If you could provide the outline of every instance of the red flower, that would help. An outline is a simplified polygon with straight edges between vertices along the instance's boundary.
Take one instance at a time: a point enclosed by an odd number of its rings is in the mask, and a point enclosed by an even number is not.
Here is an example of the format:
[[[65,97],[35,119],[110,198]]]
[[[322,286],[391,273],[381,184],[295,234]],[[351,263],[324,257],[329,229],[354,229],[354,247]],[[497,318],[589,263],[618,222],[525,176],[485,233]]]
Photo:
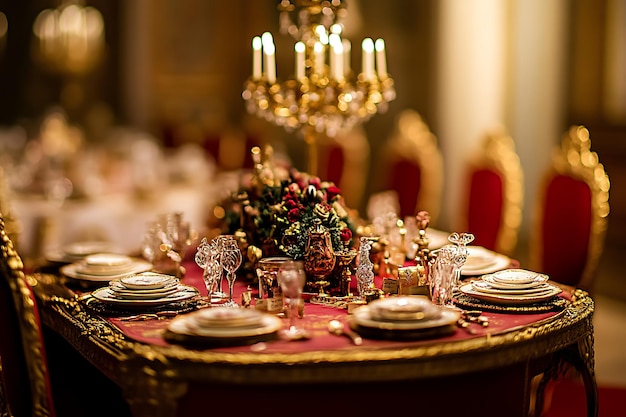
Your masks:
[[[341,194],[341,190],[337,187],[338,186],[332,185],[326,190],[327,194],[327,200],[330,201],[334,200],[337,196]]]
[[[340,238],[342,242],[346,242],[350,240],[352,237],[352,232],[349,228],[346,228],[342,229],[340,234]]]
[[[321,187],[321,181],[319,177],[311,177],[309,180],[309,185],[313,185],[318,191]]]
[[[300,216],[300,209],[298,208],[293,208],[289,210],[287,214],[287,219],[291,222],[295,222],[299,220]]]

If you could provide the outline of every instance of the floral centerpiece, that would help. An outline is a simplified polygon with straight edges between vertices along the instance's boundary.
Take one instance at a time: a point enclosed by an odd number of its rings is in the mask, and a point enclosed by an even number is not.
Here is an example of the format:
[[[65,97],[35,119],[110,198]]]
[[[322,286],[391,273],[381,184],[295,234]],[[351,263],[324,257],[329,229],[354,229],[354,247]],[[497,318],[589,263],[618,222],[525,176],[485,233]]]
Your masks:
[[[297,259],[304,259],[308,235],[308,231],[316,225],[317,220],[329,231],[334,252],[350,246],[355,229],[352,211],[346,207],[340,190],[335,184],[300,171],[292,167],[274,167],[270,158],[260,162],[258,153],[253,177],[236,192],[229,201],[223,202],[222,206],[225,210],[225,223],[228,233],[234,233],[241,230],[245,231],[248,244],[262,249],[262,256],[285,256]]]

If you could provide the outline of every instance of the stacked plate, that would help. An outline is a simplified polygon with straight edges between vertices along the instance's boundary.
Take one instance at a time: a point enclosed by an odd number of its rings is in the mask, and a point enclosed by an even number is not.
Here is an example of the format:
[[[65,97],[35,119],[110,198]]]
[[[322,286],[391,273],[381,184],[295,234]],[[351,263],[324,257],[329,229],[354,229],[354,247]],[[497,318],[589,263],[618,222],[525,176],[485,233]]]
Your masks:
[[[465,263],[461,269],[461,274],[467,276],[481,275],[491,273],[509,267],[511,261],[509,257],[489,250],[481,246],[469,246],[467,247],[469,254]]]
[[[145,260],[138,258],[133,258],[122,254],[106,253],[98,253],[86,256],[81,260],[61,267],[60,272],[66,276],[75,279],[93,282],[102,282],[107,283],[114,279],[133,274],[148,271],[152,268],[152,264]]]
[[[107,287],[100,288],[90,293],[93,297],[105,303],[126,307],[146,307],[159,306],[186,300],[194,297],[200,293],[193,287],[180,284],[179,279],[173,276],[151,272],[143,272],[145,273],[133,274],[112,280]]]
[[[280,330],[283,324],[280,318],[275,315],[264,313],[258,310],[252,309],[221,307],[215,307],[200,310],[177,317],[169,324],[167,338],[174,341],[193,342],[223,346],[254,343],[260,341],[276,338],[278,330]]]
[[[51,250],[46,253],[46,259],[51,262],[60,263],[66,263],[77,262],[90,255],[98,253],[113,253],[118,251],[113,243],[105,241],[80,241],[68,244],[62,247]]]
[[[525,304],[530,304],[548,300],[560,294],[562,290],[558,287],[549,283],[547,275],[523,269],[507,269],[485,275],[480,278],[460,287],[460,291],[466,295],[485,301],[496,304],[506,305]]]
[[[375,300],[366,305],[355,310],[350,320],[350,326],[356,331],[367,337],[391,339],[414,339],[441,335],[453,332],[455,328],[455,324],[460,317],[460,312],[435,305],[425,296],[394,296]]]

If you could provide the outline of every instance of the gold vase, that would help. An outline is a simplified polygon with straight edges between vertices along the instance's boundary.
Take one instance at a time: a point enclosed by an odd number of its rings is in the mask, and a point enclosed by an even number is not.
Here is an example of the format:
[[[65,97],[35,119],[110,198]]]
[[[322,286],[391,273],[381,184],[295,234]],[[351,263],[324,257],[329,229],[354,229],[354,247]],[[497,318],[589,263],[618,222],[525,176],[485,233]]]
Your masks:
[[[317,220],[314,226],[309,230],[308,235],[304,258],[304,267],[307,274],[313,279],[313,283],[319,290],[318,297],[326,297],[325,287],[329,285],[327,278],[333,271],[335,267],[336,259],[332,244],[330,232],[325,227],[321,225],[321,221]]]

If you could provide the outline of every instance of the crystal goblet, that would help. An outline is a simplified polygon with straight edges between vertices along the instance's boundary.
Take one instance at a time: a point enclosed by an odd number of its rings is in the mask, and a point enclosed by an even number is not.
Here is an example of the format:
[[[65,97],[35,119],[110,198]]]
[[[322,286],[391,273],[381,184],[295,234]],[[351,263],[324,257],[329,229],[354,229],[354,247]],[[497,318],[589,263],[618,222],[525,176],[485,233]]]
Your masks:
[[[299,307],[302,299],[302,294],[306,278],[306,273],[304,267],[303,262],[290,260],[284,262],[280,267],[278,271],[277,278],[282,290],[283,296],[287,304],[288,308],[287,312],[289,324],[287,329],[282,332],[284,336],[291,340],[304,338],[308,337],[307,332],[296,325],[296,320],[298,316]]]

